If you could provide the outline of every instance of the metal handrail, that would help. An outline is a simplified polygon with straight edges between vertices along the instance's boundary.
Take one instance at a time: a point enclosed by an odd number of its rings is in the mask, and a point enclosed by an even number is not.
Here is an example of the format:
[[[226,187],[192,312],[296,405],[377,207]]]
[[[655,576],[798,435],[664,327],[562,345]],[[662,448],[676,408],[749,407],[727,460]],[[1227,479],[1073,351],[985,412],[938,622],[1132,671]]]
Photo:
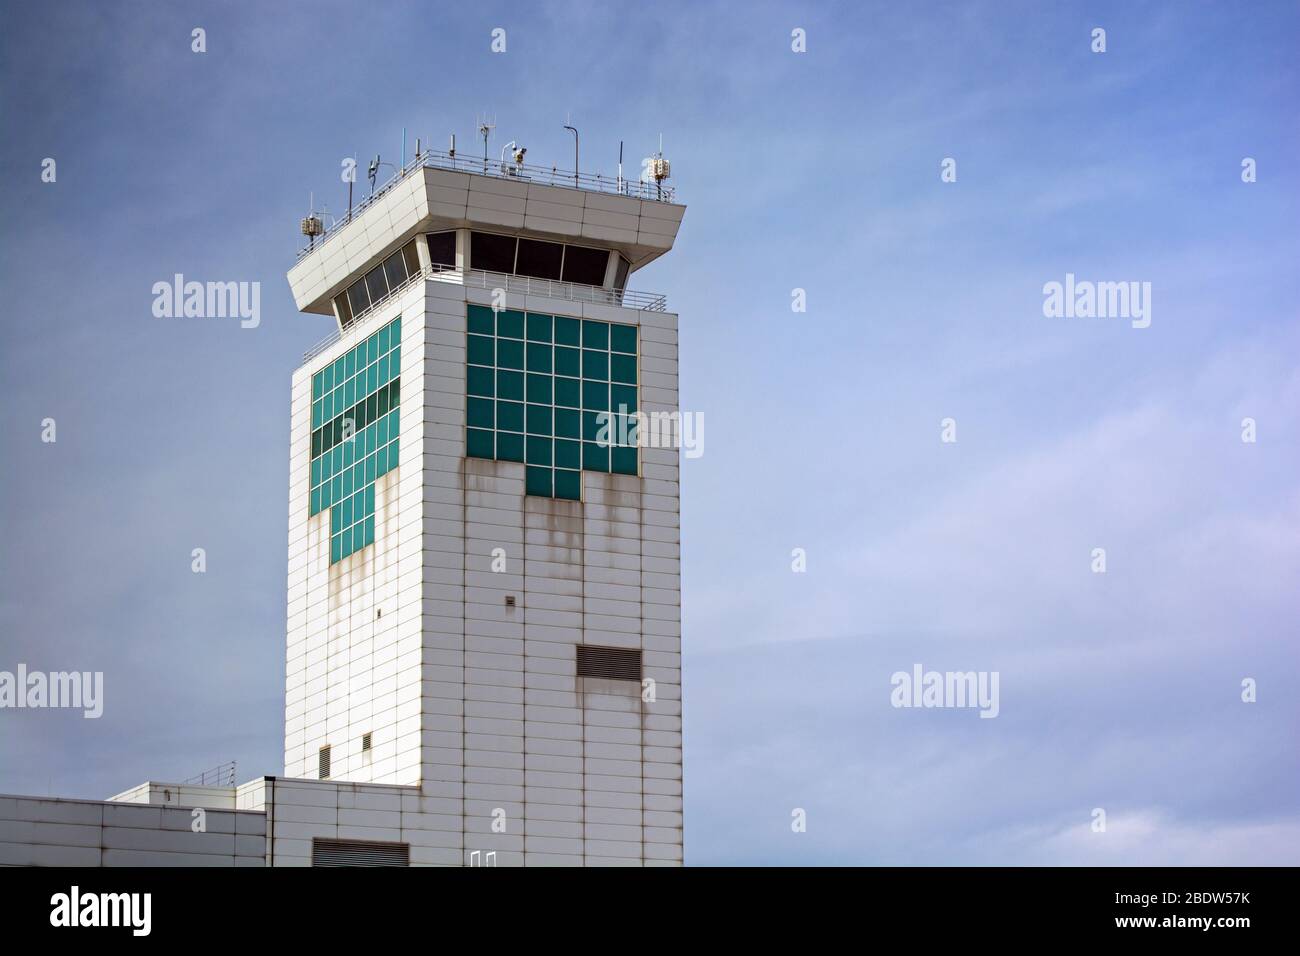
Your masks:
[[[209,769],[198,775],[182,781],[181,786],[193,785],[202,786],[234,787],[236,778],[236,761],[231,761]]]
[[[468,288],[501,289],[510,293],[608,305],[645,311],[666,312],[666,295],[609,288],[472,269],[467,271],[444,265],[433,265],[412,275],[403,283],[355,315],[345,329],[335,331],[302,354],[304,364],[342,339],[352,335],[375,315],[379,308],[420,280],[446,281],[463,285]]]
[[[342,217],[335,220],[316,241],[298,250],[297,258],[301,259],[317,250],[361,213],[412,172],[426,167],[450,170],[523,182],[627,196],[648,201],[671,202],[675,201],[675,189],[671,186],[597,174],[584,174],[547,167],[466,157],[429,149],[413,159],[381,186]]]

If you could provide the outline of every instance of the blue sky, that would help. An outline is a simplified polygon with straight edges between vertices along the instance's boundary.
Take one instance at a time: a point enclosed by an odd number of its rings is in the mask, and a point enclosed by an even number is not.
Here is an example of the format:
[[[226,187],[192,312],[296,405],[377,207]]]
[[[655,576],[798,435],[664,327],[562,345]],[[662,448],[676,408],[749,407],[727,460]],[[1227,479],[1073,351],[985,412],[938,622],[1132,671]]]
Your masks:
[[[706,418],[705,455],[682,466],[687,861],[691,863],[1300,863],[1297,630],[1300,575],[1300,192],[1297,188],[1300,9],[1295,3],[577,4],[86,3],[27,4],[10,12],[0,46],[4,322],[0,584],[0,668],[104,670],[104,718],[57,711],[0,712],[0,791],[103,797],[146,779],[175,779],[236,758],[242,778],[281,772],[289,374],[331,321],[295,312],[285,279],[310,197],[342,211],[341,158],[399,154],[402,134],[473,149],[477,114],[496,115],[495,149],[516,138],[538,164],[571,164],[568,116],[582,131],[582,168],[613,172],[621,139],[630,168],[663,141],[687,215],[676,249],[628,283],[666,296],[681,319],[681,404]],[[174,275],[262,282],[262,324],[153,318],[150,286]],[[890,674],[913,667],[1000,672],[1001,715],[890,707]],[[1066,277],[1152,283],[1152,323],[1043,317],[1043,286]],[[208,573],[190,573],[192,548],[207,549]],[[190,52],[192,27],[207,29],[207,53]],[[57,183],[40,182],[42,158],[57,159]],[[1258,680],[1258,702],[1240,701],[1242,678]],[[1090,572],[1093,548],[1107,549],[1107,574]],[[492,28],[507,30],[507,52],[489,52]],[[1107,52],[1090,52],[1090,30],[1106,28]],[[791,549],[807,550],[807,573],[791,573]],[[957,443],[940,442],[941,419],[957,421]],[[1240,441],[1242,418],[1257,420],[1258,442]],[[957,160],[957,182],[939,182],[944,157]],[[1258,182],[1241,182],[1242,158],[1257,160]],[[807,833],[790,831],[794,807],[808,811]],[[58,442],[39,441],[45,417],[57,420]],[[793,28],[807,30],[807,53],[790,51]],[[1089,829],[1096,807],[1107,810],[1107,833]],[[806,289],[807,312],[791,312],[794,288]]]

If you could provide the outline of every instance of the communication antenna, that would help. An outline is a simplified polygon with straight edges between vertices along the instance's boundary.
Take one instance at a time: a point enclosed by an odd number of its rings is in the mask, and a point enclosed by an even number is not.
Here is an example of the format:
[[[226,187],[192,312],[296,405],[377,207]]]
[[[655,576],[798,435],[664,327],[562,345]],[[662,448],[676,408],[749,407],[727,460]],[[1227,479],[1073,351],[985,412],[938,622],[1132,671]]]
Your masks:
[[[456,144],[455,146],[456,139],[454,131],[450,136],[449,157],[454,161],[456,154]]]
[[[309,250],[314,249],[314,238],[324,235],[324,225],[321,217],[317,216],[314,207],[314,194],[309,194],[309,215],[300,221],[300,232],[309,238]]]
[[[653,181],[656,185],[658,198],[662,199],[662,182],[671,176],[671,167],[669,161],[664,158],[662,146],[662,134],[660,134],[660,148],[655,155],[644,160],[643,167],[642,182],[648,182]]]
[[[478,131],[483,139],[483,166],[485,174],[488,169],[488,142],[491,134],[495,127],[495,122],[488,122],[486,116],[479,119]]]

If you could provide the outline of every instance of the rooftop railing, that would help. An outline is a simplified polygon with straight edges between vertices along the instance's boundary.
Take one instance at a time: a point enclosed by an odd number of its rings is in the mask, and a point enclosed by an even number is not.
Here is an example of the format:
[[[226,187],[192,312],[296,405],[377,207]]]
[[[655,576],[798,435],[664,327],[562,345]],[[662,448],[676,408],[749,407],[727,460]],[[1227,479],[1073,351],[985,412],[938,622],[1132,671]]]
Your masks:
[[[460,284],[467,287],[491,290],[501,289],[508,293],[554,298],[568,301],[600,304],[646,311],[666,312],[666,296],[659,294],[608,288],[479,270],[461,270],[449,266],[435,265],[412,275],[401,285],[389,290],[388,294],[371,303],[368,308],[356,314],[345,329],[335,331],[303,354],[303,363],[307,362],[342,339],[352,336],[375,315],[378,309],[418,281],[431,280]]]
[[[413,159],[370,195],[329,225],[317,241],[298,250],[297,257],[301,259],[318,249],[361,213],[414,171],[427,167],[483,175],[516,181],[599,192],[652,201],[674,202],[675,188],[661,183],[560,170],[557,166],[547,167],[456,155],[429,149]]]

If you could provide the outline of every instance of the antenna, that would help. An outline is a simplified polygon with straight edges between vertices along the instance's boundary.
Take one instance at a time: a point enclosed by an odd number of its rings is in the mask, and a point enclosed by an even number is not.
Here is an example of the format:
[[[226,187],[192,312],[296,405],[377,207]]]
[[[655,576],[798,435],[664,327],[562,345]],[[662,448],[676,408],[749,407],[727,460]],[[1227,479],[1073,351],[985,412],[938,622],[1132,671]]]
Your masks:
[[[484,172],[487,172],[489,160],[488,157],[488,142],[491,134],[495,127],[495,122],[489,123],[485,116],[479,119],[478,130],[483,139],[483,164]]]
[[[624,192],[623,169],[623,155],[624,143],[620,140],[619,154],[618,169],[617,190],[620,194]]]
[[[314,207],[314,193],[309,193],[309,215],[300,221],[300,232],[309,238],[309,251],[314,248],[314,238],[324,234],[324,228],[322,219],[316,215]]]
[[[454,132],[450,134],[450,140],[449,157],[454,161],[456,153],[456,144],[455,146],[456,138]]]
[[[659,152],[643,161],[643,167],[642,182],[655,181],[658,198],[662,199],[662,182],[671,176],[671,164],[663,157],[662,138],[661,132]]]

